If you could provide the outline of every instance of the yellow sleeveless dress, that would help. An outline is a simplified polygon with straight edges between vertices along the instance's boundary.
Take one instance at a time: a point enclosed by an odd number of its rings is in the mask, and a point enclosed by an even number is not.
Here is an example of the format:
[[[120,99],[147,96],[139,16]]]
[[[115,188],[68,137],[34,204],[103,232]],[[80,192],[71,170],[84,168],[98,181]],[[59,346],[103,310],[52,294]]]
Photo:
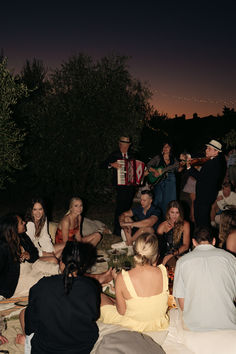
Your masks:
[[[169,324],[169,318],[167,313],[168,307],[168,297],[169,293],[168,288],[168,278],[165,266],[161,265],[158,266],[162,273],[163,281],[163,289],[162,293],[148,297],[138,297],[132,283],[128,272],[122,270],[122,276],[132,299],[126,300],[126,310],[125,315],[120,315],[114,305],[106,305],[101,307],[100,321],[107,324],[114,324],[123,326],[139,332],[165,330]]]

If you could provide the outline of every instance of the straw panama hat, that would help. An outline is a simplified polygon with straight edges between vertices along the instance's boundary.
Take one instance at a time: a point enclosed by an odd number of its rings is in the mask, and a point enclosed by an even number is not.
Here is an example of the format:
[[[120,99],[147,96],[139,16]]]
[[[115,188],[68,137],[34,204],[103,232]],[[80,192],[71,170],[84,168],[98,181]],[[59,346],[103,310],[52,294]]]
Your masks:
[[[220,152],[222,152],[222,144],[219,142],[215,140],[211,140],[207,145],[206,143],[206,146],[210,146],[214,148],[216,150]]]

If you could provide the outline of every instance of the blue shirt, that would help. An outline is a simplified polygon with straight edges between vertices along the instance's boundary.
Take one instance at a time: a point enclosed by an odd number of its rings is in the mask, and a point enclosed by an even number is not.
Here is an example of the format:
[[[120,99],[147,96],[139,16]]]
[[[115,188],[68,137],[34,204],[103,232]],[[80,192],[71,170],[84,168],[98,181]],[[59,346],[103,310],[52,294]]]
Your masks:
[[[137,207],[135,207],[131,209],[134,217],[138,220],[136,221],[141,221],[147,219],[152,216],[157,216],[158,220],[153,226],[153,227],[156,232],[157,227],[159,223],[159,219],[161,214],[161,210],[153,205],[147,210],[146,214],[144,214],[144,208],[140,205]]]

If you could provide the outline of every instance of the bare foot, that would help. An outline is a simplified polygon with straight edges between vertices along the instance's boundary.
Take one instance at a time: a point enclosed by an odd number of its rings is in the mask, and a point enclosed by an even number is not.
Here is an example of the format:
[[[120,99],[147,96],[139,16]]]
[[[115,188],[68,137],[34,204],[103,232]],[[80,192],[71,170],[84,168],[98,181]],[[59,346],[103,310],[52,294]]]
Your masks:
[[[18,344],[24,345],[25,343],[25,335],[21,334],[17,334],[17,336],[15,340],[15,343]]]

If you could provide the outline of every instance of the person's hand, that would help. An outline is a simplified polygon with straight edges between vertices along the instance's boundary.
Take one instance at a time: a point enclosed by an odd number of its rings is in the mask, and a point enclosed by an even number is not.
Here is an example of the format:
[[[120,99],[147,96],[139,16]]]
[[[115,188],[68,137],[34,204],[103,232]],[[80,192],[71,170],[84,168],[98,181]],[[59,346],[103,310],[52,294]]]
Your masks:
[[[223,199],[223,196],[218,196],[216,200],[217,201],[219,201]]]
[[[159,177],[161,173],[160,169],[158,170],[155,169],[151,167],[149,169],[150,173],[151,171],[152,173],[155,177]]]
[[[26,339],[25,335],[21,334],[17,334],[17,336],[15,340],[15,343],[18,344],[25,345],[25,337]]]
[[[117,162],[113,162],[115,163],[110,163],[110,167],[111,166],[116,169],[122,168],[121,167],[121,165]]]
[[[79,229],[75,234],[75,239],[79,242],[81,242],[82,238],[80,231]]]
[[[167,262],[173,257],[174,257],[173,254],[170,254],[166,255],[163,259],[162,264],[165,265],[166,265]]]
[[[134,222],[124,222],[124,224],[123,222],[121,226],[124,227],[122,228],[129,227],[133,228],[134,226],[134,224],[133,226]]]
[[[9,342],[7,338],[5,336],[1,335],[0,336],[0,345],[1,345],[5,344]]]
[[[24,251],[21,255],[20,257],[20,261],[23,262],[26,260],[29,260],[30,258],[30,254],[28,252]]]

